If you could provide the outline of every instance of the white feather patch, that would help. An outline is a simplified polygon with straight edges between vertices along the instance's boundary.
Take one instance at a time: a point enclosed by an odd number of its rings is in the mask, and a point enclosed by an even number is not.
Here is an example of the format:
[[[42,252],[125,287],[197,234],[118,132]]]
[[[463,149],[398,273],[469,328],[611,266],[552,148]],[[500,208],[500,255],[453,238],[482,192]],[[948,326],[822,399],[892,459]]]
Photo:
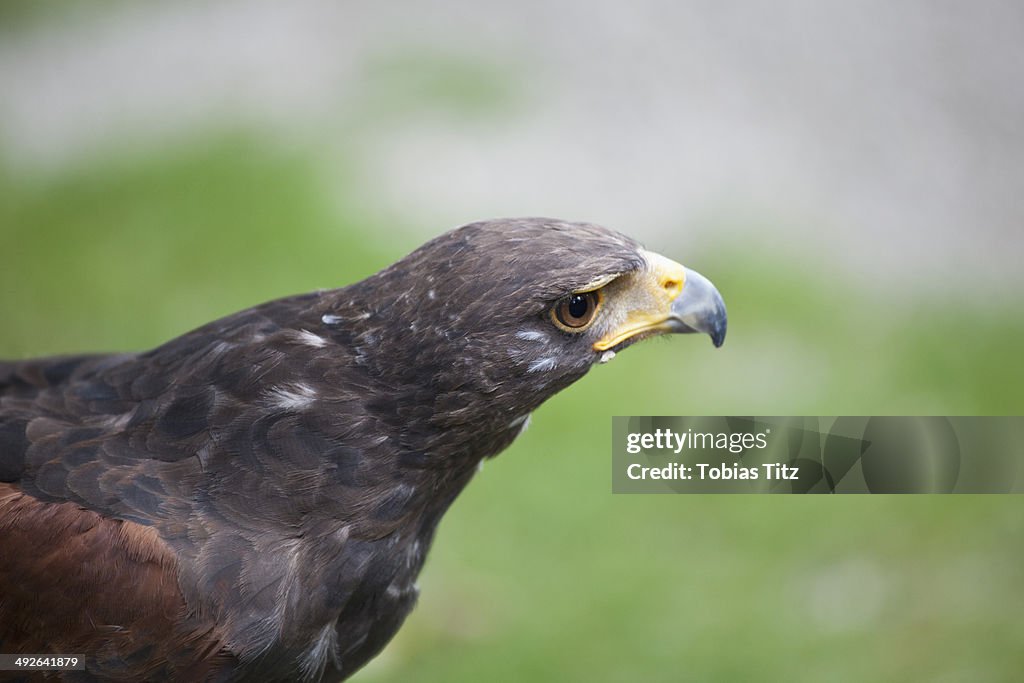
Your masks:
[[[298,331],[296,335],[300,342],[304,343],[315,348],[322,348],[327,345],[327,341],[323,337],[304,329]]]
[[[548,336],[541,332],[533,330],[521,330],[516,332],[515,336],[520,339],[529,341],[548,342]]]
[[[321,676],[329,659],[337,666],[339,665],[337,649],[337,638],[336,623],[332,621],[323,627],[310,648],[302,658],[300,665],[306,679],[316,678]]]
[[[302,383],[297,383],[292,385],[272,387],[267,393],[267,400],[275,407],[286,410],[300,410],[309,406],[314,400],[317,392],[311,387]]]
[[[516,418],[509,423],[509,428],[514,428],[519,427],[517,437],[522,435],[528,428],[530,426],[532,415],[531,413],[527,413]]]
[[[532,361],[527,370],[531,373],[551,370],[555,368],[558,364],[556,359],[552,357],[545,357]]]

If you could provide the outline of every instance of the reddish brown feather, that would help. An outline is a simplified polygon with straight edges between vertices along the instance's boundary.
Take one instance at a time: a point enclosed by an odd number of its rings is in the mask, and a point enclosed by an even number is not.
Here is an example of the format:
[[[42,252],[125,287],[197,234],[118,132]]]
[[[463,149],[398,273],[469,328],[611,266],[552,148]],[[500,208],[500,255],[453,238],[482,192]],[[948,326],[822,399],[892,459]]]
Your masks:
[[[0,623],[4,623],[2,649],[6,653],[60,653],[85,655],[88,660],[121,661],[124,669],[103,672],[114,680],[134,680],[178,674],[205,678],[223,663],[220,644],[209,629],[195,629],[187,620],[185,602],[178,587],[176,558],[153,528],[126,521],[109,519],[71,503],[42,502],[23,493],[13,484],[0,483],[0,534],[4,539],[4,551],[0,555],[0,584],[6,588],[0,599]],[[182,655],[203,653],[198,665]]]

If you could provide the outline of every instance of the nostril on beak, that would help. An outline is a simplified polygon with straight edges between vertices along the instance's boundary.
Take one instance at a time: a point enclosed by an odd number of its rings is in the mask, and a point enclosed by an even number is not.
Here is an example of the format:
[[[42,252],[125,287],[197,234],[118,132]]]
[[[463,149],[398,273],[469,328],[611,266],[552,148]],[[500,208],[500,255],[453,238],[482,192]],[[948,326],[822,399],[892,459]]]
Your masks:
[[[679,295],[682,289],[682,280],[675,278],[667,277],[662,280],[662,286],[671,299],[673,299]]]

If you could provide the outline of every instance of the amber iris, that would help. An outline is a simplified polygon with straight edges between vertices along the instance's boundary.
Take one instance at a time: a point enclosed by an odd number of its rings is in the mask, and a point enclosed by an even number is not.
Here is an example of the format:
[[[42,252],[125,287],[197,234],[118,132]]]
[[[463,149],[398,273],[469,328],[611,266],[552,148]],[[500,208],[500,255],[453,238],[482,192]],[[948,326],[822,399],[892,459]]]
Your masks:
[[[571,331],[579,330],[587,326],[593,319],[597,311],[601,299],[596,291],[588,292],[572,294],[559,301],[552,310],[552,314],[555,321],[559,326]]]

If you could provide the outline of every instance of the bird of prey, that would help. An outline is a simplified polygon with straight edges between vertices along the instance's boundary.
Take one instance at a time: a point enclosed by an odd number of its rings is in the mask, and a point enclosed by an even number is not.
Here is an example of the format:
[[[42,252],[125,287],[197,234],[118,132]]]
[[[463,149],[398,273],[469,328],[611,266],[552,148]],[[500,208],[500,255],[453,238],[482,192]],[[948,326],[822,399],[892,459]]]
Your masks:
[[[70,356],[0,363],[0,653],[84,654],[88,670],[63,674],[68,680],[341,680],[359,669],[393,637],[417,600],[416,579],[442,516],[484,460],[509,447],[540,403],[638,340],[665,333],[704,332],[719,346],[727,330],[723,299],[706,278],[606,227],[539,218],[480,221],[440,235],[395,264],[351,286],[275,300],[214,321],[145,353]]]

